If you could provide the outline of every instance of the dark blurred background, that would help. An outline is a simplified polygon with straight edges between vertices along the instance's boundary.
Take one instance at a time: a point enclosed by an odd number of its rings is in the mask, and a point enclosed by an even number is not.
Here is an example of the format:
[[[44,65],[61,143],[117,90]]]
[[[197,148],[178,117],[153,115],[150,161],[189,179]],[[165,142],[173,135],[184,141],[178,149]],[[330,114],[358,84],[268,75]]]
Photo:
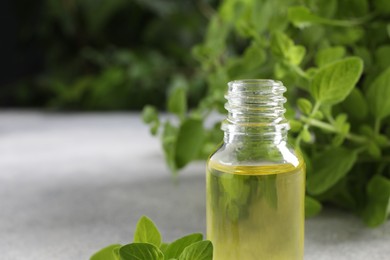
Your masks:
[[[161,109],[164,108],[166,94],[174,84],[188,84],[189,104],[196,104],[205,92],[205,85],[197,70],[197,65],[191,55],[191,48],[202,40],[206,27],[210,10],[218,4],[216,0],[39,0],[2,0],[0,11],[1,40],[0,106],[8,108],[16,107],[41,108],[59,110],[140,110],[146,104],[151,104]]]

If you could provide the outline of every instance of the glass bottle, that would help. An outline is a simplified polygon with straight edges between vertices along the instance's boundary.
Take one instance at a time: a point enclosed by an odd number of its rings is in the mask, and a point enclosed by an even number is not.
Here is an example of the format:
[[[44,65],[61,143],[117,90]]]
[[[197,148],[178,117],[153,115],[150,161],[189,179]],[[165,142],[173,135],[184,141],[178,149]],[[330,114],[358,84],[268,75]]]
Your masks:
[[[224,142],[218,150],[211,155],[207,163],[207,235],[214,245],[214,260],[298,260],[303,259],[304,236],[304,205],[305,183],[305,165],[301,155],[287,142],[288,123],[284,116],[285,110],[283,105],[287,100],[282,96],[286,89],[280,81],[258,79],[233,81],[228,83],[227,102],[225,106],[228,112],[228,116],[221,126],[224,133]]]

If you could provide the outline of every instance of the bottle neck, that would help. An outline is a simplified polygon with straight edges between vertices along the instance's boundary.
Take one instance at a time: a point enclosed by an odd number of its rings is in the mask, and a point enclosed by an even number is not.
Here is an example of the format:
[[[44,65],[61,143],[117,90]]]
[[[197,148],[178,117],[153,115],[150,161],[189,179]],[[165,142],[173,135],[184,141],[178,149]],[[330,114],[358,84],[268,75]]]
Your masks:
[[[279,144],[287,141],[287,134],[289,127],[288,122],[284,116],[285,110],[283,105],[287,100],[282,96],[286,89],[281,82],[270,80],[236,80],[228,83],[228,92],[225,97],[227,100],[225,107],[228,112],[227,118],[222,125],[222,129],[225,134],[224,139],[225,143],[243,142],[250,142],[272,144]]]

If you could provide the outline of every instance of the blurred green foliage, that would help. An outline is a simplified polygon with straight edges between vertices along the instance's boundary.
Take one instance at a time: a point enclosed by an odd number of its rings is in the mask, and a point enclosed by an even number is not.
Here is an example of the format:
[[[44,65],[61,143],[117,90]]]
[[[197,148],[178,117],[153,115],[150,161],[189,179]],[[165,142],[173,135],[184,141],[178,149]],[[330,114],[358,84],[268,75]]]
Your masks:
[[[6,89],[3,94],[14,100],[16,105],[29,106],[42,106],[59,109],[96,110],[129,109],[141,109],[147,102],[159,108],[164,107],[166,94],[179,79],[185,78],[191,90],[190,104],[195,105],[205,91],[205,83],[198,75],[195,62],[190,53],[192,45],[201,41],[207,24],[207,7],[214,2],[210,0],[191,1],[187,0],[70,0],[41,0],[37,1],[19,0],[14,3],[20,26],[19,41],[21,45],[28,45],[33,40],[36,44],[36,50],[43,58],[43,70],[37,75],[28,75]]]
[[[252,78],[268,78],[281,80],[287,88],[286,116],[291,124],[290,138],[303,152],[307,166],[307,180],[306,215],[311,216],[319,213],[323,205],[333,205],[356,213],[370,226],[378,226],[388,219],[390,212],[390,21],[390,1],[370,0],[224,0],[218,7],[210,19],[203,43],[194,47],[192,53],[199,62],[207,87],[207,92],[196,108],[190,109],[186,104],[186,84],[177,85],[176,90],[168,96],[168,110],[177,117],[173,119],[159,116],[155,108],[148,106],[144,109],[144,120],[151,125],[152,134],[160,136],[169,167],[175,173],[193,160],[206,159],[222,139],[219,121],[210,127],[210,121],[216,114],[225,115],[224,98],[228,82],[235,79]]]
[[[0,99],[13,99],[17,105],[50,107],[55,109],[96,110],[139,109],[146,103],[151,105],[144,108],[144,119],[151,127],[152,134],[160,136],[167,163],[175,174],[193,160],[205,159],[222,139],[219,122],[210,122],[218,114],[223,117],[226,112],[224,108],[226,85],[229,80],[247,78],[266,78],[279,79],[288,87],[286,109],[291,125],[291,138],[303,151],[307,165],[307,215],[315,215],[325,205],[331,204],[356,213],[370,226],[380,225],[389,217],[390,208],[390,1],[384,0],[196,0],[39,0],[35,1],[19,0],[14,2],[19,21],[19,44],[25,47],[34,41],[36,52],[43,56],[43,69],[37,74],[24,77],[15,84],[3,88]],[[157,111],[165,107],[174,117],[160,116]]]

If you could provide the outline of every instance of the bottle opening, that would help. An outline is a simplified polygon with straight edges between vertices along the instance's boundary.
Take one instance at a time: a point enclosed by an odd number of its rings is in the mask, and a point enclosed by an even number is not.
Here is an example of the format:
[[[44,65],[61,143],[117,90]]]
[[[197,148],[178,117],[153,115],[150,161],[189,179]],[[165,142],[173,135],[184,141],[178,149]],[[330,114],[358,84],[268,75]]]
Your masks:
[[[228,83],[228,91],[225,97],[227,100],[225,107],[228,112],[228,116],[222,127],[225,133],[236,134],[271,136],[285,136],[289,127],[288,123],[284,116],[285,111],[284,104],[287,101],[283,94],[287,89],[282,82],[268,79],[245,79],[232,81]]]

